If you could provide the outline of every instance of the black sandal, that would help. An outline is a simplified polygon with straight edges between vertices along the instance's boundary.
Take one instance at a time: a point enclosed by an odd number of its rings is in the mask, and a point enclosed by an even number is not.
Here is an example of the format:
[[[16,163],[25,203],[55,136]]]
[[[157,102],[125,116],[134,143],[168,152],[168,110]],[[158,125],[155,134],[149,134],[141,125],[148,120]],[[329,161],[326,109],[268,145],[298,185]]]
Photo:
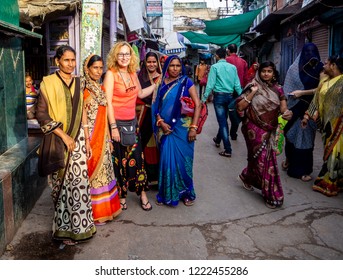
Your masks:
[[[152,210],[152,206],[149,201],[149,200],[144,204],[142,200],[142,198],[140,198],[141,206],[144,211],[148,211]],[[150,207],[148,207],[148,204],[150,204]]]
[[[223,151],[219,153],[220,156],[229,157],[230,158],[231,157],[231,153],[228,153],[224,151]]]
[[[120,202],[121,208],[123,211],[127,210],[127,206],[126,201],[124,202]]]

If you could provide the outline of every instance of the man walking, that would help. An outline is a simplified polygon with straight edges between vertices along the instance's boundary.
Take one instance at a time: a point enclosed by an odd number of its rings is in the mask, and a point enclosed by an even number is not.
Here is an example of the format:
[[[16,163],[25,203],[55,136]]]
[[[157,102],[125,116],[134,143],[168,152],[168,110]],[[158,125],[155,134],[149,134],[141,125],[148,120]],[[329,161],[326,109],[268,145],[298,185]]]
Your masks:
[[[240,82],[241,88],[245,87],[247,83],[247,79],[248,65],[246,61],[238,56],[237,55],[237,45],[235,44],[230,44],[227,49],[227,54],[226,61],[232,64],[236,67]],[[236,111],[230,108],[229,112],[229,116],[231,124],[230,135],[230,136],[232,140],[236,140],[237,138],[237,133],[240,121]]]
[[[210,68],[206,89],[201,100],[202,102],[206,102],[209,95],[213,90],[214,97],[213,102],[219,128],[217,135],[213,140],[218,148],[222,139],[224,146],[224,151],[220,152],[219,155],[227,157],[231,157],[232,150],[228,135],[229,128],[227,120],[229,107],[229,104],[234,100],[233,93],[235,90],[239,95],[242,91],[236,67],[231,64],[227,63],[225,59],[226,53],[225,49],[221,48],[216,51],[216,57],[217,63]]]

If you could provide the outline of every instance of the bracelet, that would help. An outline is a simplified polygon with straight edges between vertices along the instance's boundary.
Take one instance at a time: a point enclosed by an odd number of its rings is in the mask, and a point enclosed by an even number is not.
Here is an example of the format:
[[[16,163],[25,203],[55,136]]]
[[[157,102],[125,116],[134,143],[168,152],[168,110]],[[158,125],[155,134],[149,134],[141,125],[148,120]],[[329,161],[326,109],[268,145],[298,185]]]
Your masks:
[[[117,125],[115,123],[110,125],[111,129],[116,129],[117,127]]]
[[[192,124],[188,127],[192,128],[196,128],[197,130],[198,126],[196,125]]]
[[[83,128],[88,128],[90,126],[88,125],[83,125]]]
[[[165,120],[161,118],[162,119],[157,120],[156,124],[159,128],[161,122],[162,122]]]
[[[113,140],[109,139],[109,140],[106,141],[112,143],[113,143]]]
[[[245,97],[247,96],[244,96],[244,100],[248,103],[250,104],[252,102]]]
[[[87,140],[89,141],[90,139],[90,137],[87,137],[87,138],[84,139]]]

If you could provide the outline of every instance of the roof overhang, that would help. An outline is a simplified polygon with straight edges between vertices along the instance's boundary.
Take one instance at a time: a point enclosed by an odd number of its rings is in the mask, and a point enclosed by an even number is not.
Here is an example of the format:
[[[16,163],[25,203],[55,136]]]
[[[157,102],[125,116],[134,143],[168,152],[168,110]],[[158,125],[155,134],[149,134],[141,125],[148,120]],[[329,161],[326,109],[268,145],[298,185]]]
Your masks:
[[[314,1],[310,3],[304,7],[300,9],[292,15],[286,18],[281,21],[281,24],[284,24],[293,21],[300,23],[319,15],[325,13],[330,10],[335,8],[336,7],[342,6],[342,5],[341,1],[333,0],[314,0]],[[341,3],[336,3],[339,2]]]
[[[258,32],[263,33],[271,33],[278,29],[280,26],[280,22],[284,19],[297,12],[301,7],[301,3],[298,3],[293,5],[287,6],[270,14],[263,19],[254,29]]]
[[[28,24],[31,22],[38,26],[43,24],[43,23],[60,16],[68,15],[72,12],[81,7],[81,0],[29,0],[31,1],[25,0],[18,0],[19,6],[20,18],[20,22]]]
[[[35,38],[42,39],[42,35],[29,31],[25,29],[12,24],[8,23],[4,21],[0,20],[0,32],[9,36],[24,38],[27,37],[31,37]]]

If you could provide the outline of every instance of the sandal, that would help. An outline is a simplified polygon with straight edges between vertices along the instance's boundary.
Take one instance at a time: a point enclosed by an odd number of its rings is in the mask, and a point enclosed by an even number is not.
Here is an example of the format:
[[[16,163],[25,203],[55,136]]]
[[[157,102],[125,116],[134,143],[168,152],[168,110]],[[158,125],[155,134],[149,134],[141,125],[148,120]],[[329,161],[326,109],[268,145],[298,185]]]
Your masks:
[[[288,160],[287,162],[287,158],[286,160],[282,161],[281,168],[282,166],[282,169],[286,171],[288,169],[289,165]]]
[[[302,181],[304,182],[308,182],[312,180],[312,177],[308,175],[303,175],[301,178]]]
[[[194,200],[191,200],[187,198],[186,198],[182,200],[184,201],[183,202],[185,206],[190,206],[194,205]]]
[[[269,209],[274,209],[278,206],[268,203],[269,202],[265,202],[266,207],[271,208]]]
[[[254,191],[254,190],[253,186],[250,185],[246,183],[245,182],[242,175],[240,174],[238,177],[239,181],[240,179],[243,184],[243,188],[249,191]]]
[[[159,202],[157,199],[155,202],[155,204],[159,206],[163,206],[165,204],[163,202]]]
[[[124,202],[120,202],[121,208],[123,211],[127,210],[127,205],[125,200]]]
[[[228,153],[224,151],[223,151],[219,153],[220,156],[229,157],[230,158],[231,157],[231,153]]]
[[[218,149],[220,146],[219,142],[218,144],[215,136],[213,139],[213,140],[215,144],[215,145]]]
[[[152,205],[150,203],[148,199],[147,202],[144,204],[142,200],[142,198],[140,198],[141,206],[144,211],[150,211],[152,209]],[[150,206],[150,207],[148,206],[149,204]]]

